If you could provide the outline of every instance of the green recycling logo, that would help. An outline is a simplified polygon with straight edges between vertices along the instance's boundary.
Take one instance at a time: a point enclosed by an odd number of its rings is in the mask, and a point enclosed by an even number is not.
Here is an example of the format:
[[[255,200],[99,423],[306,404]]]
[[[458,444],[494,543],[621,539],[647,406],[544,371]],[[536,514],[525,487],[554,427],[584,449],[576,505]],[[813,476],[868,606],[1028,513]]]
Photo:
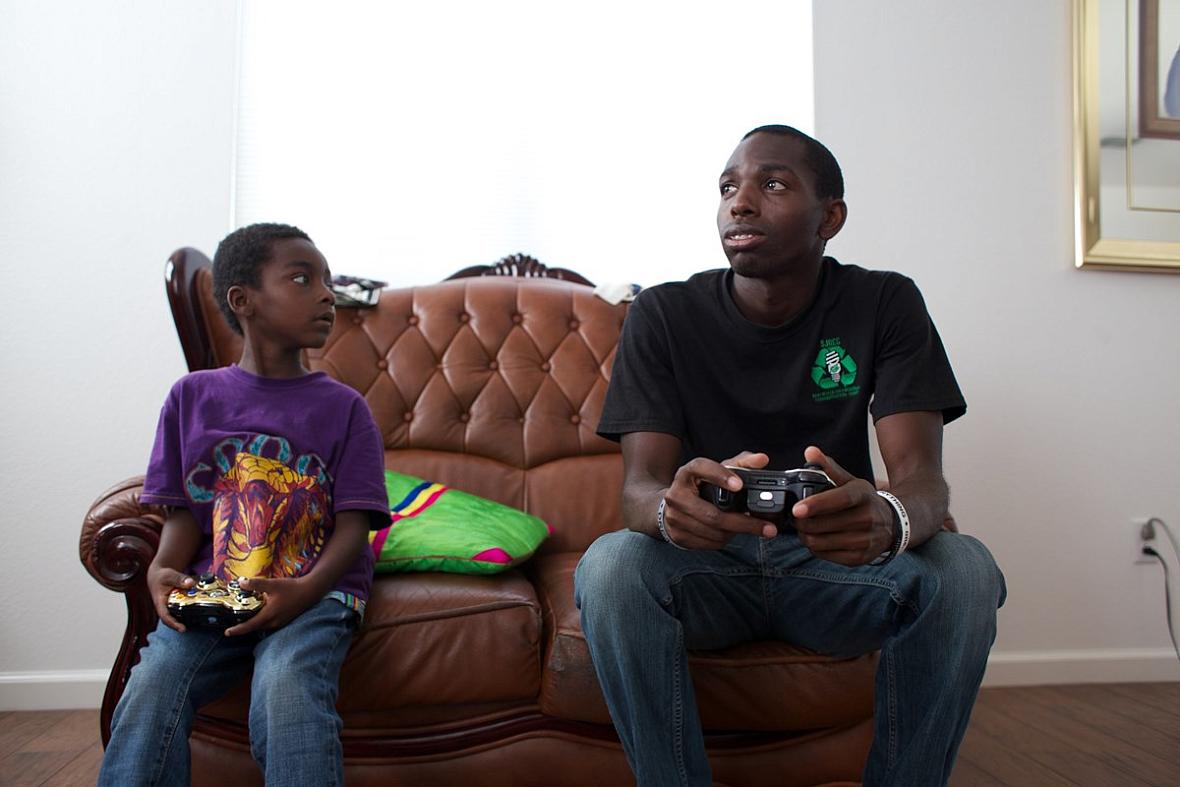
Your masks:
[[[816,399],[843,398],[842,394],[850,396],[859,392],[859,386],[854,386],[858,367],[854,360],[841,345],[839,338],[823,340],[811,371],[813,382],[820,388],[822,393],[816,395]]]

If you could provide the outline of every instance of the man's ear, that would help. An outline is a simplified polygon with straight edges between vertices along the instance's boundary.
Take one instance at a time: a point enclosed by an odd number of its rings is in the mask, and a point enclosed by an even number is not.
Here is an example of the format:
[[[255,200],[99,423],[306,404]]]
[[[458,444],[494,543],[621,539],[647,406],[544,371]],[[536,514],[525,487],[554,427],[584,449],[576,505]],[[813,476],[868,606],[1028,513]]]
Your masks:
[[[241,285],[233,285],[227,291],[227,301],[232,312],[238,317],[239,321],[244,317],[250,317],[253,313],[253,302],[248,288]]]
[[[819,227],[818,234],[825,242],[831,240],[842,229],[847,217],[847,205],[843,199],[833,198],[827,202],[823,219]]]

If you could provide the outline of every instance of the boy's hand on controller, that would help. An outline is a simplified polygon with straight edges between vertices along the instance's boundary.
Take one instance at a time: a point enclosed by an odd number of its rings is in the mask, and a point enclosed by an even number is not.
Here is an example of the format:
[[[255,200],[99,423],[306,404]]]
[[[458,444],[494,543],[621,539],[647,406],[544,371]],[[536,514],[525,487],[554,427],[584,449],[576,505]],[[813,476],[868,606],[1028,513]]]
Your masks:
[[[264,597],[265,605],[249,620],[226,629],[225,636],[240,636],[257,630],[274,629],[280,628],[317,602],[325,594],[306,577],[292,578],[239,578],[239,586]]]
[[[677,545],[690,549],[719,549],[740,532],[768,538],[778,535],[776,526],[766,521],[750,517],[743,513],[723,512],[700,497],[699,486],[703,481],[735,491],[742,489],[742,478],[726,469],[724,465],[755,469],[764,468],[770,460],[766,454],[742,451],[739,455],[720,463],[699,456],[678,469],[671,485],[665,493],[665,527],[669,535]]]
[[[821,465],[837,488],[808,496],[794,505],[791,511],[801,542],[819,558],[847,566],[865,565],[890,549],[895,539],[894,513],[889,504],[877,494],[873,483],[853,476],[817,447],[809,446],[804,453],[805,462]]]
[[[193,586],[195,580],[179,571],[169,568],[153,564],[148,568],[147,581],[152,600],[159,619],[167,626],[179,632],[184,632],[187,628],[172,616],[167,607],[169,596],[174,589],[186,590]]]

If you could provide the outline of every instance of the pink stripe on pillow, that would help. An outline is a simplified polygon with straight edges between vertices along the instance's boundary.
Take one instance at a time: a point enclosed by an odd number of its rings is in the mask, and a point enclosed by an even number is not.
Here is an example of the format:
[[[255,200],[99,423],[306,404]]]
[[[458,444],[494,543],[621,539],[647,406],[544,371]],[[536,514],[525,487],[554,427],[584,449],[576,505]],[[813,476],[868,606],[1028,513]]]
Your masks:
[[[371,548],[376,559],[380,559],[382,550],[391,530],[391,526],[387,526],[376,533],[371,543]]]
[[[478,561],[505,564],[512,563],[512,557],[501,548],[492,548],[481,552],[473,556],[471,560]]]

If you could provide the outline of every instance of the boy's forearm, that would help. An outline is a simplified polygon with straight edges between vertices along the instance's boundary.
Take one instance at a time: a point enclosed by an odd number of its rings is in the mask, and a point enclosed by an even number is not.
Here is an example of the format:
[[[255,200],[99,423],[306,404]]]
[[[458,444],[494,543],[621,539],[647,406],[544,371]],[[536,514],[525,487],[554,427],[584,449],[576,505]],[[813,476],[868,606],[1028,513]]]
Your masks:
[[[168,516],[161,530],[159,544],[153,561],[155,565],[183,572],[188,568],[199,549],[202,541],[202,533],[200,527],[189,510],[185,508],[171,508]]]
[[[354,564],[357,558],[368,545],[369,521],[368,513],[363,511],[344,511],[337,514],[334,531],[318,561],[309,573],[303,579],[316,588],[318,597],[327,594]]]

